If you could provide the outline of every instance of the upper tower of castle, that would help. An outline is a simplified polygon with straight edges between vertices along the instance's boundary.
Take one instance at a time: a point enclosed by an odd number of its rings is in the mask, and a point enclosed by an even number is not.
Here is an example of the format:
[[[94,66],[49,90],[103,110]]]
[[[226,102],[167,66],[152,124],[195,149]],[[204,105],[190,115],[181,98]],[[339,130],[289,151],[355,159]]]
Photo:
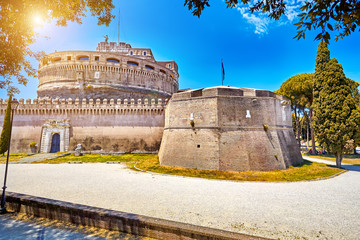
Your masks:
[[[130,98],[168,98],[178,90],[178,67],[175,61],[156,61],[150,48],[133,48],[130,44],[122,42],[118,43],[114,42],[109,42],[105,37],[105,41],[99,43],[95,51],[68,51],[56,52],[46,55],[39,63],[39,76],[38,97],[63,98],[98,98],[102,99],[107,98],[121,99]]]

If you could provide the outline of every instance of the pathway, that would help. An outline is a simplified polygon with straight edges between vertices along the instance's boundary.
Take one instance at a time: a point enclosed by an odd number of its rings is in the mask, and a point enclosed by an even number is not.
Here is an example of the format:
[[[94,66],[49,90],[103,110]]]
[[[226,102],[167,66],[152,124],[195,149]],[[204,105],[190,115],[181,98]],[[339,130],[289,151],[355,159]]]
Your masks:
[[[23,164],[27,163],[38,162],[51,159],[57,158],[61,156],[65,155],[67,154],[51,153],[45,153],[43,154],[37,154],[22,158],[16,161],[11,162],[11,164]]]
[[[45,240],[43,239],[52,240],[67,240],[84,239],[101,240],[106,238],[90,236],[86,234],[69,230],[52,227],[45,227],[41,225],[33,223],[19,221],[14,219],[8,215],[0,215],[0,239],[9,240],[25,240],[23,239],[32,240]]]
[[[13,164],[9,165],[8,186],[9,191],[50,198],[82,204],[161,218],[210,227],[234,231],[266,237],[285,239],[359,239],[360,233],[360,171],[349,171],[334,178],[319,181],[287,182],[278,183],[272,182],[240,182],[202,179],[186,177],[172,176],[131,171],[121,164],[94,163],[95,164]],[[0,164],[0,179],[2,179],[4,170],[4,164]]]

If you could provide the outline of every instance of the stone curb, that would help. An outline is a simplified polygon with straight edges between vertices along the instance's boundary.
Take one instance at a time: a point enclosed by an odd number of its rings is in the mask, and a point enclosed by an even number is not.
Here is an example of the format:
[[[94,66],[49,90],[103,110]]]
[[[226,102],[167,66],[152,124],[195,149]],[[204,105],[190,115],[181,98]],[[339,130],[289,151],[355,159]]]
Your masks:
[[[38,197],[17,193],[7,192],[6,199],[8,210],[18,212],[37,217],[40,217],[63,221],[78,225],[102,228],[104,229],[160,239],[175,240],[191,240],[189,239],[214,240],[220,239],[229,240],[256,240],[267,239],[259,237],[233,232],[194,225],[172,221],[123,212],[94,207],[56,200]]]

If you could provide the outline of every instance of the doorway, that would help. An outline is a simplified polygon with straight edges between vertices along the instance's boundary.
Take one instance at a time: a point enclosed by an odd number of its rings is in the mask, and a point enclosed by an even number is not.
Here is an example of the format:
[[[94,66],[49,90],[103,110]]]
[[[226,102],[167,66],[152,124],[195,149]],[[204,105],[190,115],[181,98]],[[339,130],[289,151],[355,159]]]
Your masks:
[[[54,133],[56,134],[53,134],[52,138],[51,147],[50,153],[55,153],[60,151],[60,135],[58,133]]]

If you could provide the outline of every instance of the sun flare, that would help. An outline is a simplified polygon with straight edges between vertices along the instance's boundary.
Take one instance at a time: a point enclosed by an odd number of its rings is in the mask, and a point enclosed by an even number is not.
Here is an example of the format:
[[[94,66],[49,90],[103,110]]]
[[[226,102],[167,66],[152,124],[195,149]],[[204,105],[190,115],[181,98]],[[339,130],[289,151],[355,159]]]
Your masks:
[[[32,19],[33,20],[33,24],[36,26],[42,26],[44,22],[41,16],[39,15],[34,15]]]

